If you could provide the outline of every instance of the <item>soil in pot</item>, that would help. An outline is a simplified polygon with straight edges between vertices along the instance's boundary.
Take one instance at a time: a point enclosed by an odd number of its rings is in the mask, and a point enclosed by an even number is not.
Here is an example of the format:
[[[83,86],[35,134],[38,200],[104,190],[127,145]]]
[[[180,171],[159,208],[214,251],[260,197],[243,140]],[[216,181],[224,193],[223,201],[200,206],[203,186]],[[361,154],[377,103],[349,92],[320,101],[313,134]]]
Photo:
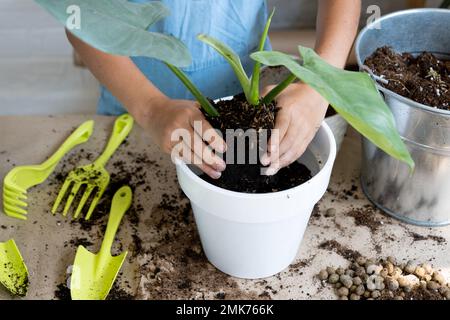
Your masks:
[[[233,164],[228,164],[220,179],[212,179],[204,174],[199,177],[214,185],[228,190],[246,193],[266,193],[282,191],[295,187],[309,180],[312,176],[311,172],[305,165],[295,162],[289,166],[282,169],[274,176],[267,176],[260,173],[263,168],[258,156],[257,163],[252,163],[249,158],[250,150],[254,149],[259,147],[258,141],[265,138],[259,135],[260,130],[267,130],[267,139],[270,138],[270,132],[274,128],[276,116],[279,109],[274,102],[268,105],[252,106],[246,101],[245,96],[243,94],[235,96],[232,100],[223,100],[214,104],[221,117],[212,118],[205,114],[205,116],[214,128],[219,129],[222,133],[223,137],[226,137],[226,130],[229,129],[237,130],[241,129],[245,132],[249,129],[254,129],[258,134],[252,137],[248,137],[245,142],[246,157],[243,164],[238,164],[237,157],[237,152],[234,152],[234,160]],[[235,151],[238,147],[237,138],[235,138]]]
[[[445,110],[450,110],[450,60],[441,60],[431,53],[427,52],[422,53],[416,57],[409,53],[398,53],[389,47],[383,47],[376,50],[370,57],[366,59],[365,64],[377,75],[388,81],[388,84],[382,84],[385,88],[412,100],[425,105]]]

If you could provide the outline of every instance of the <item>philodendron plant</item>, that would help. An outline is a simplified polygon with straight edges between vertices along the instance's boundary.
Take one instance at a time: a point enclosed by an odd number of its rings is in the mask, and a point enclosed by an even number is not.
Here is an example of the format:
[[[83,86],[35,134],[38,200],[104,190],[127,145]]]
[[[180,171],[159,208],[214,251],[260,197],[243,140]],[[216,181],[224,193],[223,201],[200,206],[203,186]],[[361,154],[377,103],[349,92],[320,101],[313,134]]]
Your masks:
[[[258,50],[250,56],[256,61],[252,76],[248,77],[237,54],[222,42],[202,33],[198,38],[218,51],[230,64],[240,82],[247,101],[256,108],[263,104],[271,103],[289,84],[299,79],[319,92],[345,120],[363,135],[388,154],[414,168],[414,163],[395,126],[394,117],[377,90],[374,81],[366,73],[345,71],[334,67],[323,60],[311,49],[299,47],[301,63],[297,62],[295,58],[283,53],[263,51],[273,13],[272,12],[265,27]],[[191,57],[188,50],[181,41],[171,36],[147,31],[150,26],[169,14],[168,8],[156,1],[147,3],[131,3],[125,0],[34,0],[66,26],[71,12],[68,8],[79,8],[81,25],[77,28],[71,28],[70,32],[95,48],[108,53],[127,56],[145,56],[161,60],[181,80],[194,96],[208,115],[212,117],[221,116],[211,103],[188,78],[180,68],[191,64]],[[284,66],[293,73],[264,97],[260,98],[259,85],[261,65],[274,66]]]

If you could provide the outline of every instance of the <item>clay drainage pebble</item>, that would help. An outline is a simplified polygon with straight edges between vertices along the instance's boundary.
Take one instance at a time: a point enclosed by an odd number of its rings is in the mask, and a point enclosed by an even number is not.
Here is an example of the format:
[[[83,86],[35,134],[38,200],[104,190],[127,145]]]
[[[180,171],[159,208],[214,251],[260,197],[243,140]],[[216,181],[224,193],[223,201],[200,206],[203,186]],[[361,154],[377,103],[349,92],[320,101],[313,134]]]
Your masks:
[[[376,260],[359,257],[352,260],[348,268],[337,268],[329,267],[319,272],[318,277],[324,285],[328,283],[335,288],[335,292],[340,300],[450,300],[450,285],[442,274],[436,270],[428,263],[417,264],[412,261],[405,263],[397,263],[394,257]]]

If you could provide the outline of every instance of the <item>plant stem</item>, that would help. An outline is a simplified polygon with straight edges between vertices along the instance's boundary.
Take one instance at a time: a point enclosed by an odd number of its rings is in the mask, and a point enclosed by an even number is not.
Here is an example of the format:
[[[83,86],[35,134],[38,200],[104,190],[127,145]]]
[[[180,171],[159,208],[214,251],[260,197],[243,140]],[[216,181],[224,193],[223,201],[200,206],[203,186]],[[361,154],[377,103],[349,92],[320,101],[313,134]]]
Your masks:
[[[289,76],[274,88],[263,98],[262,102],[267,105],[271,103],[281,92],[297,79],[297,78],[294,74],[290,74]]]
[[[255,62],[251,79],[250,90],[249,95],[247,98],[249,103],[254,106],[258,105],[260,101],[259,93],[260,77],[261,67],[261,63]],[[263,52],[266,41],[273,16],[275,12],[275,8],[274,8],[268,19],[262,34],[259,45],[258,50]]]
[[[217,117],[220,115],[219,113],[210,102],[200,91],[191,81],[184,73],[183,71],[173,65],[169,64],[170,63],[165,63],[170,70],[176,75],[185,86],[193,95],[200,104],[207,114],[212,117]]]

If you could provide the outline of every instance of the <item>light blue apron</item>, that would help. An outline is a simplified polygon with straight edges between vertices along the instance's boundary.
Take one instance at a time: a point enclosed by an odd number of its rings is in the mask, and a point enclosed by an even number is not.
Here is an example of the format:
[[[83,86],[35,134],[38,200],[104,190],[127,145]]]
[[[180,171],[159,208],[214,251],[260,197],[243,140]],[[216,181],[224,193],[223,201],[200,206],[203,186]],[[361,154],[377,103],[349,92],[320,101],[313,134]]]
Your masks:
[[[249,57],[250,53],[256,51],[267,17],[266,0],[161,0],[172,11],[170,16],[151,27],[150,31],[154,31],[172,35],[183,41],[189,49],[193,58],[193,64],[183,70],[204,95],[212,99],[238,94],[243,91],[235,75],[227,62],[210,47],[196,39],[197,34],[206,33],[224,42],[238,53],[248,74],[252,72],[253,62]],[[169,97],[175,99],[194,99],[192,95],[164,64],[154,59],[143,57],[132,57],[134,62],[153,84]],[[105,88],[101,86],[101,93],[98,105],[98,113],[108,115],[119,115],[126,112],[119,101]],[[132,2],[150,2],[147,0],[132,0]],[[267,41],[266,49],[270,50],[270,45]]]

